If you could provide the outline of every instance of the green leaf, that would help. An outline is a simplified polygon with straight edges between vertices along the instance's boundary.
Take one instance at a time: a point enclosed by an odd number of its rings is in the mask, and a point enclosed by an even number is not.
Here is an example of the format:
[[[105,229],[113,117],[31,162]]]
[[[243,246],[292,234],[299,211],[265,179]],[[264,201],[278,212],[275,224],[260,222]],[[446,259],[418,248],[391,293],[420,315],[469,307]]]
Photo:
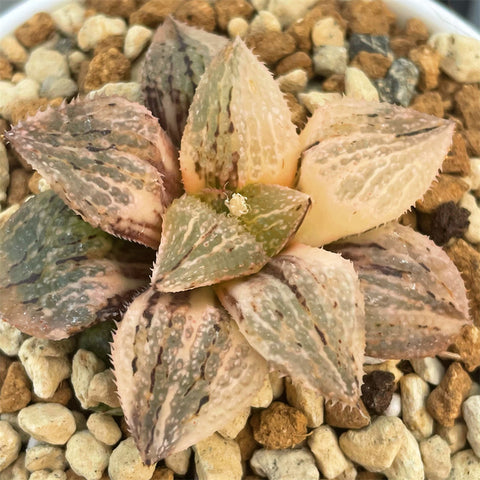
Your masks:
[[[296,190],[276,185],[252,184],[247,186],[238,192],[246,199],[247,212],[237,217],[239,221],[255,236],[257,241],[262,244],[264,249],[269,257],[276,255],[283,248],[299,227],[309,209],[311,202],[308,196]]]
[[[23,204],[0,231],[0,316],[20,330],[33,336],[58,340],[69,336],[99,321],[111,318],[118,319],[123,306],[147,283],[152,256],[150,249],[132,244],[128,257],[124,255],[125,242],[87,224],[71,211],[53,191],[49,190],[33,197]]]
[[[212,60],[201,79],[193,99],[181,144],[180,164],[186,193],[199,194],[206,188],[226,188],[235,191],[251,183],[262,183],[292,186],[295,178],[300,148],[295,126],[291,121],[291,113],[277,84],[268,70],[238,37]]]
[[[151,464],[171,454],[185,449],[212,434],[231,420],[243,409],[248,406],[262,385],[267,372],[266,363],[247,343],[234,323],[222,308],[216,305],[213,292],[207,288],[184,293],[162,294],[152,287],[134,300],[127,311],[114,337],[112,355],[118,391],[125,417],[144,461]]]
[[[363,301],[357,276],[351,263],[330,252],[296,243],[271,260],[261,272],[246,279],[234,280],[217,286],[216,291],[222,304],[236,321],[241,332],[253,348],[277,368],[301,383],[329,399],[335,399],[353,405],[359,400],[365,339]]]
[[[217,212],[211,207],[195,197],[185,195],[172,203],[165,214],[162,238],[152,276],[151,282],[158,290],[166,292],[176,292],[208,285],[257,272],[268,260],[261,244],[239,224],[236,219]]]
[[[142,88],[145,95],[145,104],[159,120],[160,124],[165,130],[175,145],[179,146],[195,90],[206,67],[214,56],[227,44],[227,38],[188,26],[171,18],[167,17],[163,23],[156,31],[149,48],[143,66]]]
[[[367,355],[382,358],[409,358],[433,356],[446,349],[465,324],[471,323],[468,312],[468,303],[464,284],[460,274],[446,253],[427,237],[409,228],[392,222],[387,226],[345,239],[332,245],[334,249],[353,262],[360,279],[361,289],[365,297],[366,349]]]
[[[16,151],[46,179],[56,193],[76,212],[94,227],[98,226],[107,232],[157,249],[159,243],[162,217],[166,207],[181,193],[180,176],[176,151],[168,138],[158,125],[158,121],[142,106],[120,97],[97,97],[93,99],[78,99],[69,104],[64,103],[57,109],[50,108],[16,125],[6,135]]]

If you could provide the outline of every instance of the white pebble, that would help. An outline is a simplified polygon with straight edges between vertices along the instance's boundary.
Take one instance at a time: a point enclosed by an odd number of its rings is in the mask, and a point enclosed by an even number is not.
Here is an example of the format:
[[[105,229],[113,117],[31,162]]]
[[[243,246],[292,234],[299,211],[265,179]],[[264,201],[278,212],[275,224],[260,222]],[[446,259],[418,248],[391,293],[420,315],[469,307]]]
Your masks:
[[[110,415],[99,413],[92,413],[87,420],[87,428],[98,441],[110,446],[116,444],[120,439],[122,435],[119,427],[115,421]]]
[[[29,473],[25,467],[25,453],[21,452],[16,460],[3,470],[0,471],[0,480],[29,480]]]
[[[134,25],[129,28],[125,37],[124,46],[124,54],[128,59],[132,60],[138,57],[143,50],[147,45],[153,34],[152,30],[142,25]]]
[[[289,377],[285,380],[286,390],[286,395],[288,403],[292,406],[300,410],[307,418],[307,426],[311,428],[319,427],[324,422],[324,398],[315,391],[309,389],[300,383],[294,384]]]
[[[468,178],[468,180],[471,190],[479,190],[480,188],[480,158],[470,158],[471,172]]]
[[[71,71],[74,75],[78,75],[80,71],[82,63],[83,62],[87,60],[87,55],[82,52],[78,50],[73,50],[75,51],[70,52],[67,57],[68,64]]]
[[[314,70],[316,74],[323,76],[329,76],[333,74],[344,74],[347,67],[348,56],[347,49],[342,46],[338,46],[327,45],[314,48],[313,60]]]
[[[94,375],[89,385],[87,395],[87,403],[93,405],[97,405],[102,402],[112,408],[120,407],[120,403],[116,388],[113,372],[109,369],[108,369]]]
[[[468,220],[469,220],[469,224],[467,229],[464,235],[466,239],[470,242],[475,244],[480,242],[480,209],[477,203],[476,199],[474,195],[468,192],[466,192],[461,199],[459,203],[459,206],[467,209],[470,213]]]
[[[377,89],[365,73],[361,70],[355,67],[347,67],[345,71],[345,76],[344,80],[345,84],[345,92],[346,96],[359,100],[374,101],[379,101],[379,95]]]
[[[248,418],[250,414],[251,408],[248,406],[227,424],[222,427],[222,428],[218,430],[218,433],[225,438],[230,439],[235,439],[240,431],[244,428],[247,422]]]
[[[433,434],[434,421],[426,408],[426,400],[430,392],[428,384],[420,377],[416,373],[411,373],[403,376],[400,380],[401,395],[402,403],[402,417],[405,424],[417,439],[424,439],[429,437]]]
[[[209,437],[199,442],[193,447],[195,454],[195,463],[197,475],[199,480],[223,480],[227,478],[230,480],[241,480],[243,473],[240,450],[239,446],[234,440],[226,439],[217,434],[214,434]]]
[[[306,87],[308,80],[308,76],[306,71],[302,69],[295,69],[287,73],[279,76],[276,79],[280,89],[284,92],[295,94],[301,91]]]
[[[249,24],[244,18],[240,17],[233,17],[229,22],[227,26],[227,30],[230,38],[234,39],[236,37],[244,38],[247,34],[249,28]]]
[[[308,109],[310,113],[313,113],[317,108],[326,104],[333,101],[339,101],[342,97],[341,93],[332,92],[324,92],[312,90],[308,92],[298,94],[298,97],[301,103]]]
[[[56,28],[66,35],[71,36],[76,35],[84,22],[85,18],[85,9],[79,2],[72,2],[58,8],[51,13],[51,16],[56,26]]]
[[[19,43],[15,36],[9,35],[0,39],[0,51],[4,54],[8,61],[12,63],[18,67],[22,67],[28,58],[28,53],[26,49]]]
[[[104,363],[92,352],[80,348],[75,354],[72,361],[72,368],[71,381],[76,396],[80,402],[82,407],[86,409],[96,405],[95,403],[88,399],[88,392],[90,384],[94,376],[105,369]]]
[[[5,469],[16,460],[21,447],[21,439],[19,434],[15,430],[8,422],[4,421],[0,421],[0,471]]]
[[[25,66],[25,72],[27,76],[40,84],[48,77],[54,77],[58,78],[65,77],[70,77],[69,68],[67,60],[65,56],[56,50],[40,47],[32,51]]]
[[[55,403],[35,403],[20,410],[18,417],[18,423],[21,428],[37,440],[55,445],[61,445],[65,444],[74,432],[76,427],[74,417],[70,410],[62,405]]]
[[[448,480],[476,480],[480,478],[480,460],[471,449],[458,452],[451,458],[452,468]]]
[[[336,19],[332,17],[324,17],[316,22],[313,26],[311,36],[313,45],[316,47],[324,45],[344,46],[345,38],[345,33],[344,31]]]
[[[316,460],[316,462],[322,474],[327,478],[333,478],[340,475],[352,465],[344,455],[339,446],[337,436],[334,430],[328,424],[314,429],[308,439],[308,444]]]
[[[472,83],[480,81],[480,40],[458,34],[450,33],[438,33],[431,36],[428,42],[441,56],[440,67],[444,72],[458,82]]]
[[[10,178],[9,173],[9,163],[6,149],[3,143],[4,142],[0,142],[0,203],[4,202],[7,197],[7,189],[9,185]],[[8,323],[0,319],[0,350],[3,350],[2,346],[5,344],[8,348],[10,341],[2,338],[2,334],[1,332],[3,328],[9,328],[2,325],[5,324],[9,326]]]
[[[33,100],[38,98],[39,84],[34,80],[26,78],[15,85],[12,82],[0,81],[0,115],[6,119],[11,121],[11,112],[14,105],[20,100]]]
[[[445,480],[449,475],[451,468],[450,448],[446,442],[438,435],[434,435],[428,439],[421,441],[419,445],[424,467],[426,480]]]
[[[277,17],[283,28],[291,24],[297,20],[304,17],[308,10],[317,3],[317,0],[298,0],[294,1],[288,0],[269,0],[267,10]]]
[[[13,356],[17,355],[21,345],[25,337],[25,335],[19,330],[5,321],[0,319],[0,350],[8,356]],[[5,151],[5,159],[8,162],[8,159],[6,156],[6,151],[4,146],[0,143],[0,158]],[[7,179],[8,177],[8,163],[7,163],[6,167],[7,171]],[[0,162],[1,164],[4,160],[1,160]],[[5,181],[5,177],[3,180]]]
[[[445,368],[441,362],[437,357],[424,357],[426,358],[411,359],[410,362],[415,372],[424,380],[429,383],[433,385],[439,385],[445,373]]]
[[[401,415],[402,409],[402,405],[400,393],[394,392],[390,403],[386,410],[382,413],[386,416],[393,416],[398,417]]]
[[[279,32],[283,29],[277,17],[269,11],[265,10],[262,10],[254,17],[250,23],[248,30],[249,34],[262,34],[269,31],[274,31]]]
[[[67,477],[65,472],[60,470],[56,470],[52,471],[48,470],[37,470],[39,471],[32,472],[29,478],[29,480],[67,480]]]
[[[267,8],[269,0],[251,0],[250,2],[257,12],[264,10]]]
[[[106,445],[96,439],[90,432],[85,430],[74,434],[67,443],[66,450],[66,458],[72,469],[76,474],[84,477],[88,480],[100,480],[109,463],[110,453],[110,448]]]
[[[467,439],[475,454],[480,457],[480,395],[474,395],[465,400],[462,406],[463,417],[467,426]]]
[[[255,408],[264,408],[268,407],[271,403],[273,399],[273,392],[270,380],[269,375],[267,374],[262,385],[260,389],[252,400],[250,405]]]
[[[259,449],[255,451],[250,461],[250,465],[255,473],[263,477],[267,476],[269,480],[317,480],[321,477],[315,464],[315,460],[311,452],[304,448],[300,449],[274,450]]]
[[[114,83],[108,83],[102,86],[100,89],[92,91],[88,93],[87,98],[92,99],[99,95],[104,95],[108,96],[117,95],[125,98],[133,102],[143,103],[143,95],[140,83],[136,82],[116,82]]]
[[[111,480],[150,480],[155,469],[156,464],[149,466],[145,465],[142,460],[139,452],[132,437],[129,438],[121,442],[113,451],[110,457],[108,468],[108,473]]]
[[[48,76],[43,82],[40,88],[40,96],[45,97],[51,99],[60,97],[65,98],[69,98],[74,96],[78,91],[78,86],[76,82],[72,79],[68,77],[64,77],[58,78],[54,76]]]
[[[466,438],[467,434],[467,427],[463,420],[457,420],[452,427],[446,427],[439,425],[437,427],[437,433],[446,441],[449,446],[450,450],[452,454],[464,448],[467,442]]]
[[[31,472],[44,469],[49,470],[65,470],[67,465],[63,448],[56,446],[40,443],[27,449],[25,459],[25,467]]]
[[[1,413],[0,416],[0,420],[8,422],[17,432],[20,436],[22,444],[28,444],[31,439],[30,435],[23,431],[21,428],[18,424],[18,413]]]
[[[285,376],[278,370],[273,370],[269,372],[269,378],[272,390],[273,399],[278,399],[283,393],[285,389]]]
[[[165,458],[165,465],[175,473],[179,475],[185,475],[189,468],[190,459],[192,451],[191,447],[176,453],[170,455]]]
[[[122,18],[116,17],[108,17],[102,14],[98,14],[87,18],[80,29],[77,35],[77,43],[82,50],[87,51],[95,48],[98,43],[108,37],[114,35],[125,35],[127,30],[126,22]]]
[[[19,356],[28,376],[32,381],[34,393],[41,398],[50,398],[54,394],[61,382],[65,379],[69,378],[71,371],[71,366],[67,355],[69,348],[65,351],[65,346],[60,342],[30,337],[22,345],[19,351]]]

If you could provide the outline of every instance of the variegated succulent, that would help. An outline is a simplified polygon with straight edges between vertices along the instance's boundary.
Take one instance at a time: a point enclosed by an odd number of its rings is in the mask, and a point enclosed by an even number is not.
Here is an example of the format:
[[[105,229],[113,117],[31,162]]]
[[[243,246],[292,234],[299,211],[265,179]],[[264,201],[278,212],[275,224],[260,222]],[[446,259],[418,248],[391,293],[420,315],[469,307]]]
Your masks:
[[[27,200],[0,231],[0,313],[4,319],[33,336],[61,339],[108,318],[120,319],[110,350],[122,409],[145,462],[151,463],[189,446],[219,429],[251,402],[271,367],[327,398],[353,405],[359,401],[364,353],[383,358],[408,358],[432,355],[445,349],[464,324],[470,322],[463,280],[444,252],[426,237],[394,221],[430,188],[452,140],[453,123],[394,105],[343,99],[318,108],[299,135],[291,121],[289,109],[272,75],[239,38],[232,42],[167,19],[158,29],[146,57],[144,69],[145,107],[118,97],[81,98],[35,115],[5,133],[14,150],[48,181],[52,189]]]

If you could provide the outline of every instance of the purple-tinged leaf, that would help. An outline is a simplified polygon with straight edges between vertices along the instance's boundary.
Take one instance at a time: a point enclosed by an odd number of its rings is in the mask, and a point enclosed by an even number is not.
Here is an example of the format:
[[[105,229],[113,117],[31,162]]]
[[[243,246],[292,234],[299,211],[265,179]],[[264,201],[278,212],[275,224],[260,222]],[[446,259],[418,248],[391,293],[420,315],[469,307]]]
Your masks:
[[[153,250],[131,243],[127,251],[124,241],[111,236],[99,229],[95,229],[72,212],[53,191],[49,190],[31,198],[16,211],[0,231],[0,317],[26,333],[40,338],[62,339],[105,319],[118,319],[125,304],[142,288],[147,285]]]
[[[317,109],[300,136],[303,150],[299,179],[297,188],[311,196],[313,204],[296,236],[296,240],[315,246],[326,244],[348,235],[355,234],[397,218],[414,204],[427,190],[437,174],[450,147],[454,126],[453,122],[387,103],[367,102],[344,98]]]
[[[207,288],[184,293],[163,294],[152,287],[134,300],[127,311],[114,337],[112,348],[112,356],[118,391],[125,417],[144,461],[150,464],[171,454],[182,450],[209,436],[230,421],[248,405],[262,385],[267,372],[266,362],[249,346],[225,311],[215,303],[213,292]]]
[[[334,399],[353,405],[359,400],[365,339],[363,303],[357,276],[351,263],[330,252],[296,243],[271,260],[262,271],[246,279],[234,280],[217,286],[216,291],[223,305],[236,321],[240,330],[252,347],[274,366],[301,383],[329,399]]]
[[[268,258],[261,244],[234,218],[217,212],[207,204],[196,197],[185,195],[175,200],[167,210],[164,219],[162,237],[151,279],[152,284],[161,292],[177,292],[208,285],[257,272],[267,263]]]
[[[270,73],[238,37],[235,41],[222,50],[210,63],[200,81],[191,106],[181,145],[180,161],[184,185],[187,193],[201,193],[206,188],[226,188],[235,191],[253,183],[275,184],[293,186],[300,150],[296,128],[291,121],[291,114],[280,90]]]
[[[383,227],[354,237],[350,237],[332,245],[333,249],[352,261],[359,276],[361,288],[365,298],[366,334],[366,355],[383,358],[410,358],[432,356],[446,349],[464,325],[469,324],[468,305],[464,284],[460,274],[445,252],[427,237],[407,227],[393,223]]]
[[[156,248],[159,244],[162,216],[166,208],[181,192],[180,176],[176,151],[154,117],[142,106],[120,97],[98,97],[94,99],[76,100],[70,104],[63,104],[57,109],[50,108],[16,125],[6,135],[17,152],[48,181],[57,194],[75,211],[94,227],[100,227],[106,232]]]
[[[227,44],[227,38],[186,25],[167,16],[164,22],[156,31],[146,56],[143,68],[142,88],[145,96],[145,104],[159,120],[160,124],[165,130],[175,145],[179,146],[195,90],[206,67],[214,56]]]

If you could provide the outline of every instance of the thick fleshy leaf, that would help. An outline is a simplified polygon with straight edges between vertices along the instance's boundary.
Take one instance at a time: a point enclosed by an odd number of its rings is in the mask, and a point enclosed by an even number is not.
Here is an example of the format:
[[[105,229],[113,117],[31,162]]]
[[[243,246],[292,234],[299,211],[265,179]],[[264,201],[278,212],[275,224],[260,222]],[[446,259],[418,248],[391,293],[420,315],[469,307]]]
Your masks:
[[[120,97],[98,97],[94,99],[76,100],[70,104],[63,104],[57,109],[51,108],[17,124],[6,136],[17,152],[45,178],[60,197],[75,211],[94,227],[98,226],[107,232],[156,248],[159,244],[162,216],[166,207],[181,193],[180,176],[176,151],[154,117],[142,106]]]
[[[397,218],[415,203],[428,189],[440,168],[451,143],[454,126],[452,122],[386,103],[368,102],[345,98],[317,108],[300,137],[304,151],[297,188],[312,197],[313,204],[296,236],[296,240],[315,246],[326,244],[348,235],[355,234]]]
[[[110,318],[118,319],[125,303],[147,284],[153,251],[131,243],[127,252],[124,241],[113,237],[98,229],[93,228],[70,210],[59,197],[49,190],[30,199],[11,217],[0,231],[0,316],[24,332],[37,337],[56,339],[65,338],[99,321]]]
[[[234,280],[218,286],[216,290],[222,303],[236,321],[241,332],[247,340],[264,358],[299,382],[328,398],[354,405],[360,395],[363,355],[365,344],[363,301],[360,291],[358,279],[351,262],[342,259],[340,255],[296,243],[271,260],[261,272],[244,280]]]
[[[213,292],[207,288],[185,293],[163,294],[152,287],[134,300],[127,311],[114,337],[112,355],[119,396],[130,431],[145,462],[152,463],[170,454],[182,450],[207,437],[227,423],[248,405],[261,386],[267,372],[266,363],[248,344],[239,332],[235,324],[220,306],[216,306]]]
[[[383,358],[409,358],[431,356],[445,350],[464,325],[470,322],[468,312],[468,304],[464,284],[460,274],[445,252],[427,237],[407,227],[392,223],[382,228],[349,238],[332,245],[334,249],[353,262],[359,276],[362,291],[365,299],[366,331],[366,353],[371,356]]]
[[[159,120],[160,124],[165,130],[175,145],[179,146],[195,90],[206,67],[214,56],[227,44],[227,38],[195,28],[176,21],[168,16],[164,22],[156,31],[146,56],[143,68],[142,86],[145,96],[145,104]]]
[[[151,280],[158,290],[166,292],[177,292],[208,285],[257,272],[269,260],[262,246],[237,220],[222,213],[218,213],[211,207],[196,197],[185,195],[171,204],[165,215],[161,242]]]
[[[252,182],[293,186],[300,149],[296,128],[290,120],[291,114],[278,86],[267,69],[238,37],[235,41],[220,52],[212,61],[202,77],[194,96],[181,145],[180,163],[185,190],[189,193],[200,193],[207,187],[237,190]]]
[[[246,212],[238,216],[239,221],[255,236],[257,241],[261,243],[268,256],[271,257],[279,253],[300,226],[311,204],[309,196],[293,189],[277,185],[251,184],[243,188],[239,193],[245,201]]]

